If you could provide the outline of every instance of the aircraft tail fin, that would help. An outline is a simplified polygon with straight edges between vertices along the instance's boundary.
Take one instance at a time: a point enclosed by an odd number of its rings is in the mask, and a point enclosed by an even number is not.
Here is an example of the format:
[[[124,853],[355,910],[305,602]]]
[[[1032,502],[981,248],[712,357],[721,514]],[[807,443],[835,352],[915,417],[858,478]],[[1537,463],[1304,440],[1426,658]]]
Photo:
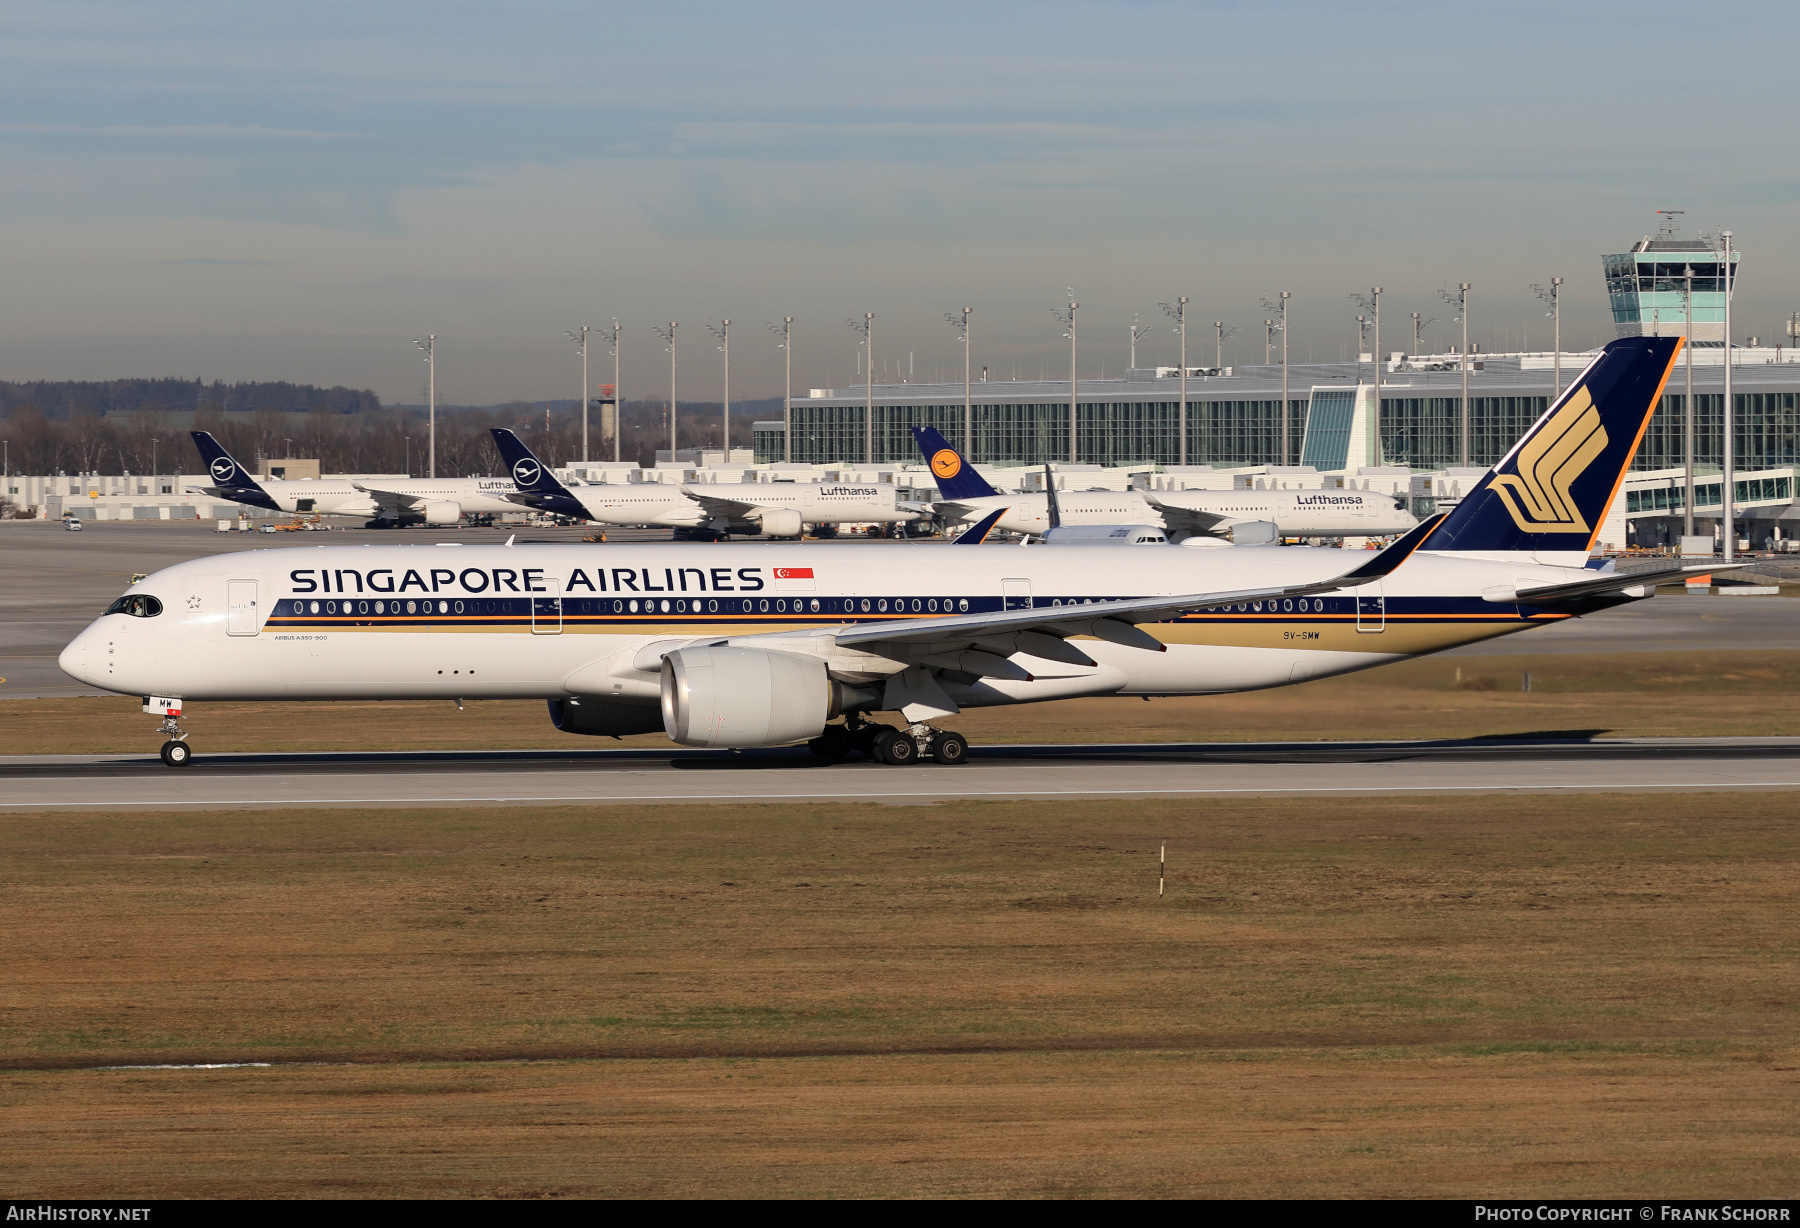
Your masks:
[[[934,427],[912,427],[916,442],[927,463],[942,496],[948,500],[993,496],[999,494]]]
[[[1434,552],[1589,553],[1628,470],[1683,345],[1681,338],[1633,337],[1611,341],[1581,375],[1433,531],[1419,548]]]
[[[212,489],[221,496],[238,502],[271,510],[281,510],[265,490],[237,460],[208,431],[196,430],[190,432],[213,483]]]
[[[550,467],[544,464],[512,430],[504,428],[489,428],[518,493],[516,501],[539,510],[582,519],[589,519],[585,507],[556,477]]]

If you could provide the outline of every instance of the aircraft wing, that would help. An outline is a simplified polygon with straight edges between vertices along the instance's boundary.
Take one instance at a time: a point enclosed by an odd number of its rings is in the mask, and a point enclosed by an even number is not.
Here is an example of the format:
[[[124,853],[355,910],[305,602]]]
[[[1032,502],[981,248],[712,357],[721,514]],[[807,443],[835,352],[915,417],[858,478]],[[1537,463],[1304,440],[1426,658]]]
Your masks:
[[[735,499],[727,498],[684,485],[680,489],[683,494],[698,503],[709,516],[742,519],[766,505]]]
[[[1149,491],[1139,491],[1140,496],[1162,516],[1169,532],[1196,535],[1226,536],[1220,529],[1233,518],[1224,515],[1187,507],[1161,500]]]
[[[1665,580],[1688,575],[1709,574],[1748,567],[1747,563],[1692,565],[1627,573],[1608,573],[1592,579],[1561,584],[1523,587],[1504,585],[1484,590],[1484,600],[1546,605],[1556,605],[1619,592],[1635,588],[1652,588]]]
[[[1167,650],[1161,642],[1136,629],[1136,624],[1170,621],[1187,612],[1234,603],[1293,597],[1353,588],[1389,574],[1407,559],[1443,517],[1433,516],[1358,567],[1326,580],[1294,585],[1101,602],[1077,606],[1045,607],[851,626],[835,634],[837,645],[879,652],[892,647],[903,654],[925,652],[940,655],[973,649],[979,658],[968,671],[1024,678],[1026,672],[1002,657],[1017,650],[1069,660],[1068,652],[1086,658],[1070,645],[1051,643],[1071,635],[1086,635],[1156,651]]]
[[[351,482],[354,488],[370,496],[376,504],[378,508],[397,512],[403,509],[413,509],[428,501],[417,496],[384,490],[361,483]]]

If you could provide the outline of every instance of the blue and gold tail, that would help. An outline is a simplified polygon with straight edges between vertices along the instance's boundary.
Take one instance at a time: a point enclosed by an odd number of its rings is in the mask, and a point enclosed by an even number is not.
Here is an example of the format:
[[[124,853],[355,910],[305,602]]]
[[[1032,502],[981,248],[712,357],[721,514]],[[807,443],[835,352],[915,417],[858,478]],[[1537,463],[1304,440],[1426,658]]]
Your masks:
[[[1548,561],[1547,554],[1588,555],[1628,470],[1680,352],[1682,339],[1637,337],[1614,340],[1421,544],[1420,549],[1431,552],[1527,554]]]

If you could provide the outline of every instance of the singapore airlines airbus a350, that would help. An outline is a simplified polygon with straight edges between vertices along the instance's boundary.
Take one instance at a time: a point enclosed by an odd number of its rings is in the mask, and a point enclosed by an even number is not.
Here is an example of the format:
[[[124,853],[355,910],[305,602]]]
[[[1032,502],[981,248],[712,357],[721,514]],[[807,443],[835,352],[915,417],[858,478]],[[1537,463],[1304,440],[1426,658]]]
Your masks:
[[[61,654],[62,669],[94,687],[144,696],[146,709],[164,717],[164,761],[183,765],[192,754],[178,723],[183,704],[205,700],[542,698],[556,727],[573,734],[619,735],[659,731],[690,747],[755,747],[806,741],[827,760],[859,750],[889,763],[962,761],[965,742],[931,724],[967,708],[1082,696],[1207,694],[1271,687],[1344,673],[1561,621],[1650,595],[1657,579],[1702,567],[1620,575],[1588,566],[1598,528],[1622,481],[1681,345],[1677,338],[1614,340],[1455,509],[1421,524],[1380,554],[1269,545],[1198,551],[1065,546],[837,547],[772,544],[313,547],[223,554],[168,567],[134,584]],[[868,721],[875,712],[900,713],[907,729]]]

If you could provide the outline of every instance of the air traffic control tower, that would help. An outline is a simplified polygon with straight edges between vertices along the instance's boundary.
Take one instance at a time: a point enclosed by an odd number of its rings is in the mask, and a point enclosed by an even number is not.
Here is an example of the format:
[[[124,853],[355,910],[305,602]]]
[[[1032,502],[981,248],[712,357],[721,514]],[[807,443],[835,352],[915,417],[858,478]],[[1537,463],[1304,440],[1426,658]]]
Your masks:
[[[1677,237],[1677,211],[1664,211],[1665,222],[1656,237],[1645,236],[1628,252],[1602,257],[1617,337],[1684,335],[1688,320],[1689,288],[1691,284],[1692,340],[1697,347],[1722,348],[1726,286],[1722,276],[1723,252],[1710,238],[1688,239]],[[1740,252],[1731,252],[1732,282]]]

